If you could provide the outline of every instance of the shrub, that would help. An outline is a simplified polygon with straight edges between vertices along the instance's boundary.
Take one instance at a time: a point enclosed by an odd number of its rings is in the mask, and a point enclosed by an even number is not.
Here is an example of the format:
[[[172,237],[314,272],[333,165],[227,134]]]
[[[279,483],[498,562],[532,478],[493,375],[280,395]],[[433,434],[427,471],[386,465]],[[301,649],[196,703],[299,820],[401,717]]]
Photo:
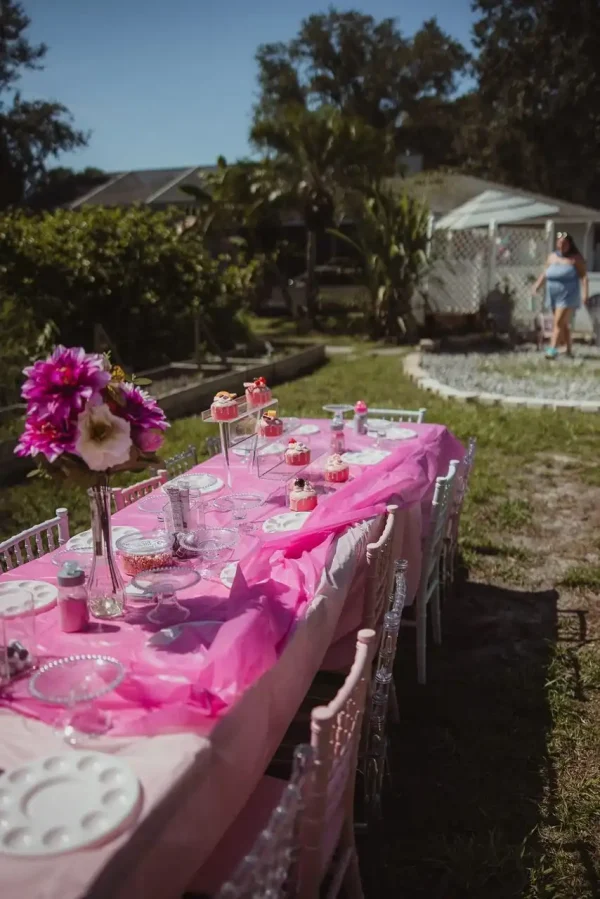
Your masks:
[[[246,264],[245,259],[210,255],[199,232],[181,235],[175,211],[157,212],[143,207],[119,208],[89,207],[77,211],[61,210],[35,217],[17,210],[0,217],[0,277],[3,289],[15,299],[36,333],[52,321],[63,344],[93,346],[95,325],[101,325],[127,365],[140,369],[174,358],[181,359],[193,351],[193,315],[199,309],[208,323],[214,313],[213,333],[219,338],[235,334],[235,317],[246,301],[243,291],[249,288],[260,263]],[[224,317],[228,327],[219,326]]]

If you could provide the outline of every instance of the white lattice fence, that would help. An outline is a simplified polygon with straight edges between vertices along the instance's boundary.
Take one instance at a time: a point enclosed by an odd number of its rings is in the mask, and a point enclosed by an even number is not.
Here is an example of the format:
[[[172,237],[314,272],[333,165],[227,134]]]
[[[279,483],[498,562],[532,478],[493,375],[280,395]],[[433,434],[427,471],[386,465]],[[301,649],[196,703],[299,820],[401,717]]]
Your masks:
[[[547,232],[544,226],[534,227],[502,226],[498,228],[481,228],[452,231],[434,230],[431,241],[432,267],[428,282],[428,310],[435,314],[473,314],[478,312],[489,292],[495,288],[508,288],[515,298],[514,317],[517,321],[530,322],[532,313],[531,286],[543,268],[549,250]]]
[[[514,297],[513,319],[517,322],[530,322],[534,306],[531,293],[532,285],[544,267],[550,249],[546,230],[543,226],[535,227],[500,226],[495,235],[496,253],[490,256],[490,285],[508,288]]]
[[[478,311],[487,286],[488,272],[489,238],[487,229],[470,229],[458,231],[435,230],[432,235],[431,250],[433,262],[428,281],[428,304],[430,312],[437,314],[473,314]]]

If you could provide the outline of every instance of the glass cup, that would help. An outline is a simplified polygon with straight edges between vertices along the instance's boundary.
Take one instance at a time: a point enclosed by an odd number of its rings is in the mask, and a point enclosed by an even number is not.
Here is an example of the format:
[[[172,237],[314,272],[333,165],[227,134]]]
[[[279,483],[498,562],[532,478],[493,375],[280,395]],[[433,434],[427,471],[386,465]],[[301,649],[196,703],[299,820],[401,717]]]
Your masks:
[[[255,525],[246,521],[248,512],[262,505],[266,498],[263,494],[247,492],[249,493],[235,493],[224,495],[210,502],[210,506],[219,512],[225,513],[230,512],[233,522],[237,523],[237,527],[239,531],[251,532],[255,529]]]
[[[37,663],[36,621],[34,597],[31,592],[15,585],[13,589],[3,590],[0,599],[0,686],[5,685],[12,679],[32,669]]]

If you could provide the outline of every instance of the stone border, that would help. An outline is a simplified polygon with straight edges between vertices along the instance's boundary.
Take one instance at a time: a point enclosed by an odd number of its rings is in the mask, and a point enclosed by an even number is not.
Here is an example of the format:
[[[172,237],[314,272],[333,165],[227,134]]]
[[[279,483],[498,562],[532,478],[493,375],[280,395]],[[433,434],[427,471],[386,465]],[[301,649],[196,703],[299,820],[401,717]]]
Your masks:
[[[600,413],[600,402],[557,400],[535,397],[526,397],[484,392],[470,392],[457,389],[443,383],[431,377],[422,366],[422,353],[414,352],[407,355],[403,362],[404,373],[422,389],[445,398],[486,405],[499,405],[511,408],[522,407],[537,409],[545,408],[554,410],[569,409],[585,412]]]

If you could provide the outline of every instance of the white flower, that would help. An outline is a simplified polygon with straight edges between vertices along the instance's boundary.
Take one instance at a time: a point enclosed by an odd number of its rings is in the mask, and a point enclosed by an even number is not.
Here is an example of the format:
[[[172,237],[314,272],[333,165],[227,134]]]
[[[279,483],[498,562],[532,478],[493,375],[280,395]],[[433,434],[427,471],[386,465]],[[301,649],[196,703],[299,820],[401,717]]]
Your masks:
[[[78,417],[78,434],[75,446],[76,451],[92,471],[104,471],[110,468],[128,462],[132,443],[129,422],[114,415],[105,403],[98,405],[89,405]]]

